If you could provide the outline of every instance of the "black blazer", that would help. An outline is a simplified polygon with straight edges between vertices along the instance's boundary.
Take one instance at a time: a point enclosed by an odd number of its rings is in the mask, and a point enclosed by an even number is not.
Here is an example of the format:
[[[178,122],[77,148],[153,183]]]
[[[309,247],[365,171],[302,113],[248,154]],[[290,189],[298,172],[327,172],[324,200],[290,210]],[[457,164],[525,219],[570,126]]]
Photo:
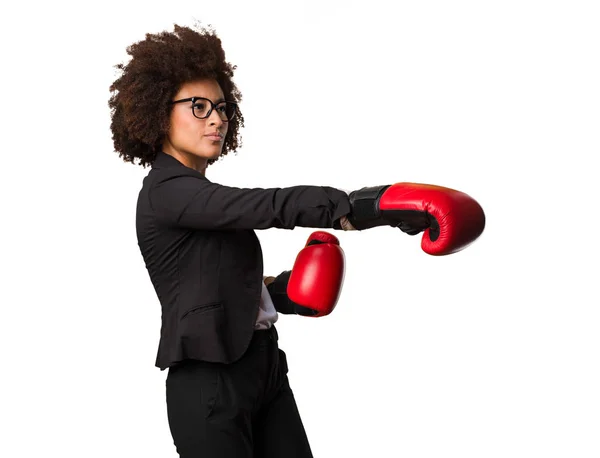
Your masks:
[[[339,229],[339,219],[350,212],[349,198],[345,192],[331,187],[301,186],[282,188],[236,188],[213,183],[200,173],[186,166],[167,153],[159,153],[143,183],[137,201],[136,228],[139,247],[162,309],[162,320],[156,364],[161,370],[187,358],[226,363],[234,362],[243,355],[251,339],[258,314],[263,277],[262,250],[254,229],[307,227]]]

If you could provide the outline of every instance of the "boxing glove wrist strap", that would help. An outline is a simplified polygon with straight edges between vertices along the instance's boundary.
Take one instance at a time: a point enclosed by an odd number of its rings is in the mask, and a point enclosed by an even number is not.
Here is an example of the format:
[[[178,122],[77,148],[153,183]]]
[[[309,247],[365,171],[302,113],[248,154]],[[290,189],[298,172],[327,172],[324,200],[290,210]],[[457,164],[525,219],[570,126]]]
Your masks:
[[[283,272],[267,285],[267,289],[277,312],[284,314],[294,314],[304,316],[311,316],[317,314],[317,311],[308,308],[297,304],[290,300],[287,292],[287,288],[292,271],[288,270]]]
[[[392,185],[380,185],[382,186],[365,187],[350,193],[349,197],[351,208],[351,212],[347,217],[349,222],[353,228],[360,230],[382,225],[387,225],[387,221],[381,218],[381,213],[379,209],[379,202],[383,193]]]

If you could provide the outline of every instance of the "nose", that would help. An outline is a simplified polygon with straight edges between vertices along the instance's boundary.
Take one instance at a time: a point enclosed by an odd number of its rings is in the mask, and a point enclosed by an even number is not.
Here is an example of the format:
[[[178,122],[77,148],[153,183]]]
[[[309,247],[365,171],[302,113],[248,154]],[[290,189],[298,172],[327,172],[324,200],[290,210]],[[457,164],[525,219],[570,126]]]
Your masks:
[[[215,109],[213,109],[208,119],[210,125],[216,126],[219,127],[223,124],[223,121],[221,117]]]

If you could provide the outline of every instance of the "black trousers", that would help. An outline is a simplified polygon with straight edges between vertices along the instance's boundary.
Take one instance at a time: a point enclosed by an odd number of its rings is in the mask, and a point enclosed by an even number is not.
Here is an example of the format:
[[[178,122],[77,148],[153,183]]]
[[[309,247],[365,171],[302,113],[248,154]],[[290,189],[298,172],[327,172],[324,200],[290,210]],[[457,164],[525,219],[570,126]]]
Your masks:
[[[268,330],[255,331],[251,344],[243,357],[231,365],[189,360],[169,369],[166,381],[167,410],[170,429],[179,456],[183,458],[312,458],[312,453],[287,376],[288,370],[285,353],[278,347],[276,330],[273,326]]]

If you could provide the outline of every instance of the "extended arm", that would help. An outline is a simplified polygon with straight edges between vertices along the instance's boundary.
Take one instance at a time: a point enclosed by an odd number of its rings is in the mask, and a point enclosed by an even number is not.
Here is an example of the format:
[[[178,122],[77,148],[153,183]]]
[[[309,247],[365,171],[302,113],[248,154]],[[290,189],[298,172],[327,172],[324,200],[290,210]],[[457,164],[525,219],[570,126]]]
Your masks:
[[[191,171],[178,169],[176,173],[169,169],[154,176],[148,194],[149,203],[160,223],[172,226],[193,229],[222,230],[282,228],[289,229],[296,227],[332,228],[340,218],[350,212],[349,198],[346,192],[328,186],[297,186],[282,188],[240,188],[221,185],[212,182],[200,174],[195,174]]]

